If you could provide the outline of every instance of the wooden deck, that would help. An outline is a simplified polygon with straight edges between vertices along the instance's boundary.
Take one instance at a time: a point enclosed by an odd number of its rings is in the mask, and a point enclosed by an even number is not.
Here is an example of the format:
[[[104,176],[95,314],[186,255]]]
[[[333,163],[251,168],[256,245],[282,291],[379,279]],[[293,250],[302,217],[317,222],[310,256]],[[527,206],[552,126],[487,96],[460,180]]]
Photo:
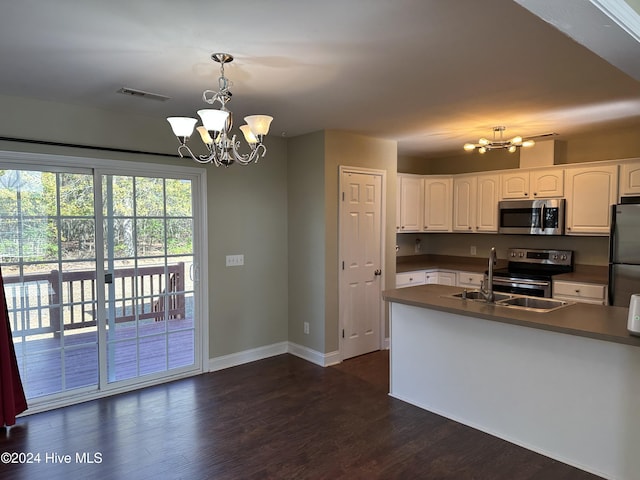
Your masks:
[[[97,331],[95,327],[80,330],[66,331],[62,336],[51,334],[44,338],[22,342],[14,338],[17,358],[24,388],[28,399],[67,391],[71,389],[98,385],[98,352]],[[110,381],[116,381],[191,365],[195,362],[194,337],[194,323],[192,318],[170,319],[166,325],[164,321],[147,320],[138,322],[137,340],[135,322],[117,324],[114,337],[108,343],[113,346],[112,361],[108,367]]]

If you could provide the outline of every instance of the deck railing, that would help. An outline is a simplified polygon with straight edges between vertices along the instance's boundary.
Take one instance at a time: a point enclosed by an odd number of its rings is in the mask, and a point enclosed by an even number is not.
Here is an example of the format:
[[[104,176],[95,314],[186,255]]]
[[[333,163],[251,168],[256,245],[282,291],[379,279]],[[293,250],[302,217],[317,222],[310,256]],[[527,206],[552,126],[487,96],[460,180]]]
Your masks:
[[[96,270],[64,271],[53,270],[48,273],[38,273],[19,276],[8,276],[4,278],[5,289],[11,326],[14,337],[50,333],[60,335],[61,327],[66,330],[96,326],[97,322]],[[111,288],[115,298],[110,306],[116,323],[148,319],[159,320],[185,318],[185,264],[181,262],[166,267],[156,266],[117,269],[113,271]]]

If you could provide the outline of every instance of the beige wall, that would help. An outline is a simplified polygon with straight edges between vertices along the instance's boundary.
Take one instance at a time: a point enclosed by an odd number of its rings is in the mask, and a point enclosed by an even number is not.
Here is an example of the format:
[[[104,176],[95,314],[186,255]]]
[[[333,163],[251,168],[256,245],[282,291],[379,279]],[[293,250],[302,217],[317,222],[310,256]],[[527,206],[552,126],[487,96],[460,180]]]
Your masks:
[[[478,234],[451,233],[433,234],[397,234],[397,241],[400,248],[399,256],[415,255],[414,247],[416,239],[420,239],[421,250],[419,254],[433,254],[472,257],[470,247],[475,245],[478,258],[487,258],[490,247],[496,247],[498,258],[507,259],[507,248],[530,248],[575,250],[575,263],[590,265],[608,265],[608,237],[552,236],[554,237],[523,235]]]
[[[325,135],[323,131],[288,139],[288,177],[287,181],[288,207],[288,340],[319,352],[325,352],[325,266],[326,262],[325,235]],[[303,329],[303,322],[309,322],[309,334],[305,335]]]

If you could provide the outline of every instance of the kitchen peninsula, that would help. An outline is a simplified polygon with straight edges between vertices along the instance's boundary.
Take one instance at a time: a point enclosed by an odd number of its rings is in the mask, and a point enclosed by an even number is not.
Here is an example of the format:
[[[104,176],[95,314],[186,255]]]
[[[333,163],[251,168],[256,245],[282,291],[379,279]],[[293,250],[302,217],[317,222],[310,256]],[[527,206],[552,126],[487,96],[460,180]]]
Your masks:
[[[385,291],[382,296],[390,304],[391,395],[397,398],[590,472],[609,478],[633,479],[640,470],[640,416],[637,409],[640,396],[640,338],[629,335],[626,329],[628,309],[577,303],[547,312],[537,312],[451,297],[462,288],[431,284]]]

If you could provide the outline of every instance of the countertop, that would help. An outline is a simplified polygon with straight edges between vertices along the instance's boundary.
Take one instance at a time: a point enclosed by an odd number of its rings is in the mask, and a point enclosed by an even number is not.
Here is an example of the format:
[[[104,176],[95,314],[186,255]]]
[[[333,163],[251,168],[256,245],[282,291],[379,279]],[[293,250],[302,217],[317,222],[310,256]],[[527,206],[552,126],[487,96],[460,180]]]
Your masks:
[[[535,312],[469,300],[450,298],[448,296],[455,293],[461,292],[464,288],[432,284],[383,291],[383,297],[385,301],[398,303],[488,320],[580,336],[606,341],[640,347],[640,337],[631,336],[627,330],[628,308],[577,303],[549,312]]]
[[[434,269],[464,271],[475,273],[484,273],[488,267],[488,259],[481,257],[468,257],[437,255],[416,255],[412,256],[401,256],[396,258],[396,272],[399,273],[420,270],[425,270]],[[574,272],[554,276],[554,280],[562,280],[606,285],[608,282],[608,266],[586,265],[578,265],[574,266]],[[496,268],[502,268],[507,266],[508,262],[507,260],[498,259]]]

